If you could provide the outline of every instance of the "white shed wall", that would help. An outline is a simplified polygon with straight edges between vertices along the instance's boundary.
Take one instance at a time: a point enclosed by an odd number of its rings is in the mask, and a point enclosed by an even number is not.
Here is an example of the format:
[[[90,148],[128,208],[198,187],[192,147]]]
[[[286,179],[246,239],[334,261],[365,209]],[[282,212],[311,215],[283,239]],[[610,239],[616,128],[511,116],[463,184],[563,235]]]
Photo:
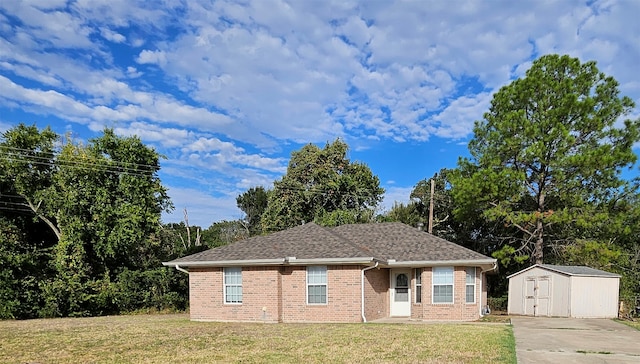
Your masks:
[[[531,306],[527,307],[526,290],[527,280],[531,278],[538,279],[545,277],[549,277],[549,289],[547,301],[545,303],[543,298],[539,296],[537,316],[569,316],[569,286],[570,282],[569,277],[561,274],[537,267],[515,275],[509,279],[508,306],[508,313],[518,315],[532,315]]]
[[[520,315],[524,314],[523,300],[524,301],[523,283],[520,281],[522,280],[520,276],[516,276],[509,279],[508,286],[508,307],[507,305],[509,315],[513,314]]]
[[[618,313],[619,287],[619,278],[615,277],[573,276],[553,271],[540,267],[535,267],[528,270],[517,273],[509,278],[508,303],[508,313],[516,315],[533,315],[533,305],[537,303],[536,316],[547,316],[589,318],[616,318]],[[539,298],[535,301],[527,298],[527,280],[534,280],[540,290],[544,289],[546,282],[541,281],[548,277],[549,290],[547,298]],[[540,291],[535,294],[539,295]]]
[[[571,311],[570,316],[577,318],[615,318],[618,314],[619,286],[619,278],[603,277],[583,277],[575,276],[571,278]]]

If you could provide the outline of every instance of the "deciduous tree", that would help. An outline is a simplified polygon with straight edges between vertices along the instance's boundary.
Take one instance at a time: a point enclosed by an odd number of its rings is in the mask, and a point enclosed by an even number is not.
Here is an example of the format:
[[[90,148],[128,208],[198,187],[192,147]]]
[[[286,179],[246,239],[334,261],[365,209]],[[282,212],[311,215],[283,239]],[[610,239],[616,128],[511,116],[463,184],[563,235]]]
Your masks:
[[[236,198],[237,203],[237,207],[241,209],[245,214],[245,221],[250,235],[258,235],[262,233],[261,218],[267,207],[268,197],[268,192],[262,185],[257,187],[253,187],[248,190]]]
[[[262,216],[262,225],[265,232],[282,230],[306,222],[313,221],[322,215],[326,221],[338,222],[343,221],[369,221],[373,215],[371,211],[381,201],[384,190],[379,185],[379,180],[364,163],[352,162],[347,158],[348,145],[338,138],[332,143],[327,143],[323,149],[311,144],[304,146],[301,150],[293,152],[286,173],[281,180],[275,181],[273,191],[269,194],[267,207]],[[345,213],[351,217],[346,218]]]

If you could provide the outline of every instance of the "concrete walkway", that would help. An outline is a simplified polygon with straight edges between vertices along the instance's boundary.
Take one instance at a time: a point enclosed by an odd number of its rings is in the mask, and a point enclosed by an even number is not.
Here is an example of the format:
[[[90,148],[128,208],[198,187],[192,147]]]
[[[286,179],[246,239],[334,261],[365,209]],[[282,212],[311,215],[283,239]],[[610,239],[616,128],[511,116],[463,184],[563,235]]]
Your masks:
[[[565,364],[578,363],[584,364],[599,363],[640,363],[640,331],[634,329],[623,324],[607,319],[536,318],[532,317],[513,317],[512,321],[516,344],[516,352],[518,364],[543,363],[561,363]]]

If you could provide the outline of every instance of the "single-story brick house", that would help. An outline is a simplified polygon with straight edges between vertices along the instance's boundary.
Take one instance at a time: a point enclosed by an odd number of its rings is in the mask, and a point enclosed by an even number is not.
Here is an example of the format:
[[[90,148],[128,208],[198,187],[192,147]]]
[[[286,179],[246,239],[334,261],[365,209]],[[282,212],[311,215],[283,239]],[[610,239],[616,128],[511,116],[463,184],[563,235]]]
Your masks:
[[[362,322],[389,317],[405,317],[418,320],[440,320],[471,321],[479,318],[486,304],[486,287],[485,272],[496,269],[496,260],[402,223],[380,223],[344,225],[330,228],[308,223],[290,229],[263,236],[258,236],[163,263],[189,274],[191,320],[208,321],[319,322]]]

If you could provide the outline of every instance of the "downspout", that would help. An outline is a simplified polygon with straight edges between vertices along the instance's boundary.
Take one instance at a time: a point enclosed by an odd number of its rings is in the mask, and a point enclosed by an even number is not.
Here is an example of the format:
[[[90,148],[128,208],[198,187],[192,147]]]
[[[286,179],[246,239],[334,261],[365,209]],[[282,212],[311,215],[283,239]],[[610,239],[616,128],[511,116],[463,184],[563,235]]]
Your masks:
[[[184,273],[189,274],[189,273],[186,269],[182,268],[178,265],[176,264],[175,266],[176,270],[177,270]]]
[[[480,297],[479,301],[480,301],[479,309],[479,313],[480,317],[484,317],[483,310],[482,300],[483,292],[482,285],[484,278],[484,273],[486,272],[495,270],[497,267],[497,262],[494,262],[492,267],[490,269],[484,270],[481,269],[480,292]],[[487,301],[487,305],[488,307],[488,303]]]
[[[365,315],[365,295],[364,291],[365,287],[364,285],[365,277],[365,271],[373,269],[378,267],[379,262],[376,261],[374,266],[367,267],[361,270],[361,314],[363,322],[366,323],[367,321]]]

